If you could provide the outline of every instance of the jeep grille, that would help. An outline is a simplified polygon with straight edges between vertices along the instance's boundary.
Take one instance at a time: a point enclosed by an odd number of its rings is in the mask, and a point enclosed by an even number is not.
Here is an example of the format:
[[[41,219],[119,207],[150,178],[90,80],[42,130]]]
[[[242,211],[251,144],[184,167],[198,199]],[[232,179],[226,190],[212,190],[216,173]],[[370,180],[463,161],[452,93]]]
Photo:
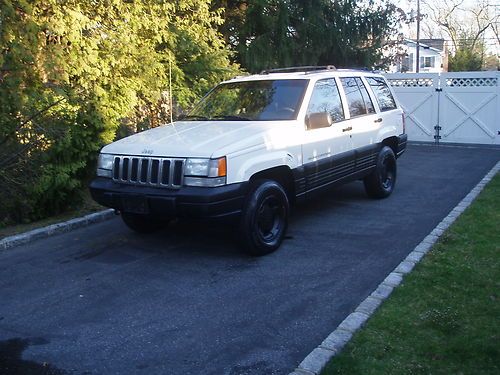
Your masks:
[[[182,187],[183,178],[183,174],[185,159],[145,157],[123,156],[115,156],[113,164],[113,180],[120,183],[126,183],[138,185],[146,185],[159,187],[178,188]]]

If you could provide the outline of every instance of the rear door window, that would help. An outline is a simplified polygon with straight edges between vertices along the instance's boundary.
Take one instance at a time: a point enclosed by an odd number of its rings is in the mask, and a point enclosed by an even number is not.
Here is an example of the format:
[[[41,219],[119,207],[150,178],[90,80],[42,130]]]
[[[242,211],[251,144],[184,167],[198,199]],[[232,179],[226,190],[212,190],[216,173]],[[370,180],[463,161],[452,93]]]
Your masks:
[[[350,77],[340,78],[346,97],[349,110],[351,117],[352,118],[376,112],[374,110],[373,104],[370,99],[365,87],[362,82],[360,78]]]

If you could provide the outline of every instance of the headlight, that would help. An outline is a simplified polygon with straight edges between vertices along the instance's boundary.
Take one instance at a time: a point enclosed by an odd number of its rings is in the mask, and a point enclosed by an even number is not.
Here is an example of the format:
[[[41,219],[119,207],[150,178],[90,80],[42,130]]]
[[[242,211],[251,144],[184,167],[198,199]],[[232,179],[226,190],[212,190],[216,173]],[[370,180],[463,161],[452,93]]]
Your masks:
[[[226,157],[215,159],[200,159],[190,158],[186,160],[184,174],[185,175],[184,182],[186,186],[204,186],[211,187],[224,185],[226,182],[226,172],[227,174]]]
[[[185,166],[185,170],[184,174],[187,176],[203,176],[207,177],[208,175],[209,169],[210,159],[198,159],[190,158],[186,160]]]
[[[113,166],[114,156],[110,154],[99,154],[97,169],[97,175],[103,177],[109,177],[109,179],[112,175],[112,170]]]

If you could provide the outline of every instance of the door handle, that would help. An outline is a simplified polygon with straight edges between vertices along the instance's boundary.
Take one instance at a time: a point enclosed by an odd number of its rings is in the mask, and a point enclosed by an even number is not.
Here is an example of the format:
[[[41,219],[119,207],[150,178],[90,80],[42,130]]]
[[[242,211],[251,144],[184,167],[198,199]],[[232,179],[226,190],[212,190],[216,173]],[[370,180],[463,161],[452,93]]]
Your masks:
[[[381,118],[379,118],[373,121],[376,123],[380,123],[384,120]]]
[[[350,131],[352,130],[352,126],[342,129],[343,132]]]

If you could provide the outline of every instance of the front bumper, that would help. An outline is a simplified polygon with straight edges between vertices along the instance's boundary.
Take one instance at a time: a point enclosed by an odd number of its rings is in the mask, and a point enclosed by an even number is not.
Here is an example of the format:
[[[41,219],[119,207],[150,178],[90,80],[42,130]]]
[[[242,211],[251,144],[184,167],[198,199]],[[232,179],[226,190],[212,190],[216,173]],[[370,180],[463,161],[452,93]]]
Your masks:
[[[161,218],[204,218],[211,219],[236,217],[240,216],[248,187],[248,183],[240,183],[211,188],[203,187],[183,187],[179,189],[170,189],[114,183],[111,179],[98,177],[92,181],[89,188],[93,199],[103,205],[124,212],[128,212],[146,214]]]

